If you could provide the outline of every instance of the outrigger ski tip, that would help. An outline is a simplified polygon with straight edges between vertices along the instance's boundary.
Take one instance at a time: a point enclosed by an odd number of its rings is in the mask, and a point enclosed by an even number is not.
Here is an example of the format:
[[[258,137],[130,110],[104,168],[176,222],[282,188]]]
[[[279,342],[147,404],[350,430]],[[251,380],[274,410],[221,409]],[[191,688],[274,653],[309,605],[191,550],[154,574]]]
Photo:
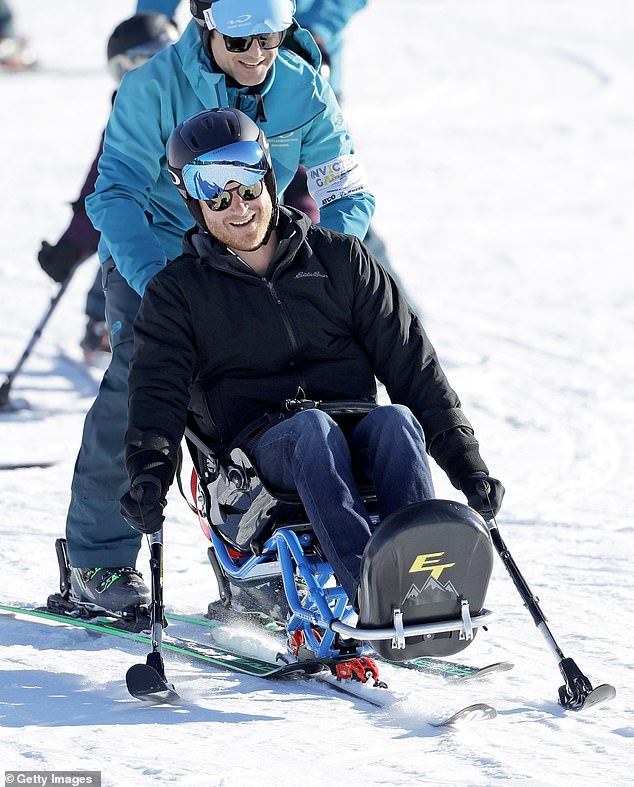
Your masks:
[[[602,684],[593,688],[589,680],[581,671],[572,658],[563,658],[559,665],[565,684],[559,688],[559,702],[564,708],[575,711],[586,709],[598,704],[612,700],[616,695],[616,688],[609,684]]]
[[[577,706],[568,706],[572,710],[584,710],[594,706],[611,700],[616,697],[616,691],[615,687],[609,684],[600,684],[582,698],[581,703]]]
[[[174,685],[167,682],[164,676],[160,674],[158,670],[147,664],[136,664],[129,668],[126,674],[126,683],[129,693],[134,697],[141,700],[162,703],[168,703],[179,699],[179,695],[175,689]]]

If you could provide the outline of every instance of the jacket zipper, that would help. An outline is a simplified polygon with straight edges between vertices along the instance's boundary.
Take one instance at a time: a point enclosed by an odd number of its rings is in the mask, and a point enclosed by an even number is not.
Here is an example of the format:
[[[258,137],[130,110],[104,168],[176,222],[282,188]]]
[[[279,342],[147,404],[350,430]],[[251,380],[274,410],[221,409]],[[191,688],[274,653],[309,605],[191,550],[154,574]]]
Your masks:
[[[279,297],[272,281],[262,277],[262,280],[265,284],[269,292],[278,306],[282,322],[288,336],[291,347],[291,356],[294,357],[298,354],[299,345],[295,337],[292,325],[282,302]],[[303,375],[299,374],[299,384],[301,388],[306,389],[306,384]]]
[[[291,346],[292,355],[295,356],[298,350],[298,343],[294,335],[293,329],[283,304],[278,295],[272,282],[263,277],[262,279],[279,308],[282,322],[287,333]]]

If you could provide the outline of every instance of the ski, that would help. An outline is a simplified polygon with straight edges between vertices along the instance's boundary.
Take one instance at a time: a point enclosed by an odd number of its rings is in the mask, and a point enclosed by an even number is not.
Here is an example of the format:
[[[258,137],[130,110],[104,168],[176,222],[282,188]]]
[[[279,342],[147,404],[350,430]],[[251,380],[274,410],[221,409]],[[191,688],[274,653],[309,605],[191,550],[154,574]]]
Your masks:
[[[390,691],[351,680],[341,681],[331,672],[329,664],[312,659],[288,663],[274,664],[261,659],[241,655],[223,648],[164,633],[163,649],[196,660],[202,661],[229,671],[265,679],[310,678],[327,685],[339,693],[360,699],[375,707],[383,708],[393,703],[396,699]],[[44,608],[28,608],[0,603],[0,612],[19,617],[32,618],[38,621],[78,628],[100,635],[106,634],[148,645],[152,640],[146,632],[130,630],[134,623],[116,620],[109,616],[80,617],[52,612]],[[179,696],[173,685],[166,680],[159,669],[151,664],[137,664],[130,668],[126,676],[127,687],[131,694],[139,699],[158,703],[178,702]],[[480,704],[480,708],[489,708],[488,713],[469,712],[473,706],[459,710],[447,717],[431,722],[435,726],[450,726],[462,721],[476,721],[494,718],[496,711],[491,706]],[[222,624],[179,615],[166,615],[167,619],[177,622],[216,627]]]
[[[434,658],[422,658],[412,662],[395,663],[380,659],[374,653],[372,657],[389,666],[404,667],[426,674],[436,674],[457,681],[483,676],[499,671],[505,671],[512,668],[513,664],[509,662],[499,662],[480,668]],[[327,684],[336,691],[361,699],[379,708],[385,708],[397,699],[390,691],[378,691],[373,687],[357,681],[341,681],[329,671],[325,671],[316,676],[318,680]],[[433,726],[441,727],[457,725],[461,723],[494,719],[498,714],[494,707],[486,703],[478,703],[461,709],[446,717],[430,722]],[[166,618],[170,621],[213,629],[232,626],[231,624],[207,618],[201,618],[167,613]],[[284,628],[278,623],[271,623],[263,626],[256,621],[250,619],[245,623],[257,626],[272,633],[278,633]]]
[[[394,696],[388,691],[377,690],[361,683],[353,682],[344,683],[339,681],[331,674],[326,673],[318,676],[319,682],[324,682],[337,691],[362,699],[379,708],[385,708],[395,701]],[[497,710],[491,705],[487,703],[475,703],[460,709],[446,716],[427,721],[433,727],[452,727],[467,723],[490,720],[497,717]]]
[[[495,673],[508,671],[514,668],[513,662],[503,661],[493,663],[480,667],[460,663],[449,660],[430,657],[422,657],[408,662],[398,662],[384,661],[395,667],[409,669],[426,674],[442,676],[450,681],[460,682],[473,680],[485,677]]]
[[[615,699],[616,693],[615,687],[609,684],[600,684],[573,705],[567,705],[569,710],[578,711],[584,710],[596,705]]]
[[[55,460],[43,460],[39,461],[30,461],[18,462],[0,463],[0,471],[5,471],[25,469],[40,468],[44,469],[53,466],[57,463]]]
[[[476,703],[465,707],[446,718],[438,721],[430,722],[433,727],[449,727],[458,725],[467,722],[480,721],[493,719],[497,716],[497,712],[495,708],[485,703]]]
[[[513,662],[502,661],[479,667],[464,664],[450,660],[431,657],[423,657],[407,662],[395,662],[380,658],[377,654],[372,654],[372,658],[385,664],[396,667],[408,669],[431,675],[437,675],[452,681],[458,682],[482,678],[495,673],[511,670],[514,666]],[[212,628],[224,625],[231,625],[231,621],[226,623],[220,620],[205,618],[199,618],[167,614],[166,617],[168,621],[180,622]],[[282,625],[274,623],[261,626],[265,631],[277,632],[285,629]],[[250,619],[244,622],[260,625],[258,621]],[[238,614],[236,614],[236,622],[238,619]]]
[[[269,662],[228,652],[221,648],[196,642],[185,638],[171,636],[166,633],[163,645],[164,649],[194,659],[209,663],[227,670],[256,677],[267,678],[286,677],[293,674],[313,674],[325,667],[315,661],[276,665]],[[151,645],[151,639],[149,634],[128,629],[123,622],[117,621],[109,616],[85,618],[51,612],[42,608],[34,609],[0,604],[0,611],[18,616],[22,615],[82,629],[100,634],[107,634],[140,643]]]

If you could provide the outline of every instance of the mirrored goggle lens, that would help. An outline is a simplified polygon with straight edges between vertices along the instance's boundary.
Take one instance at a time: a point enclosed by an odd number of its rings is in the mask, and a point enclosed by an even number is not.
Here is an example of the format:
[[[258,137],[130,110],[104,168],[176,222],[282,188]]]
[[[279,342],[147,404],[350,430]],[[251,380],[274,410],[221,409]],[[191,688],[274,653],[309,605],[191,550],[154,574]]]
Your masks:
[[[230,206],[235,191],[243,201],[251,201],[256,199],[262,194],[264,181],[261,179],[254,184],[248,185],[241,184],[234,189],[228,190],[224,190],[217,196],[210,200],[207,200],[206,203],[212,211],[218,212],[224,210]]]
[[[255,35],[240,37],[235,37],[223,35],[226,49],[231,53],[245,52],[250,48],[254,39],[257,39],[259,47],[264,50],[279,48],[284,38],[287,31],[283,31],[266,33]]]
[[[206,201],[212,200],[222,192],[227,184],[232,181],[248,186],[253,185],[263,178],[267,170],[267,162],[262,150],[257,142],[239,142],[205,153],[183,167],[182,174],[184,183],[188,193],[196,199]]]

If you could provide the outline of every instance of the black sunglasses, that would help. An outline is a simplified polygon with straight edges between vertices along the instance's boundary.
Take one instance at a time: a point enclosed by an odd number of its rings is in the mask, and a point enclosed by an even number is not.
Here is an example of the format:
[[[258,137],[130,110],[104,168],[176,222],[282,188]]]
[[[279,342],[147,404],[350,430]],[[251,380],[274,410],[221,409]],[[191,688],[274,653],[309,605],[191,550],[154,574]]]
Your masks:
[[[262,194],[264,182],[263,178],[252,185],[245,185],[241,184],[230,190],[224,190],[219,194],[211,199],[205,201],[207,205],[212,211],[217,212],[225,210],[231,205],[234,191],[236,192],[243,201],[252,201],[258,198]]]
[[[239,53],[248,51],[252,44],[253,40],[257,40],[259,47],[264,50],[269,50],[279,48],[285,38],[286,30],[240,37],[234,37],[222,34],[227,51],[234,53]]]

